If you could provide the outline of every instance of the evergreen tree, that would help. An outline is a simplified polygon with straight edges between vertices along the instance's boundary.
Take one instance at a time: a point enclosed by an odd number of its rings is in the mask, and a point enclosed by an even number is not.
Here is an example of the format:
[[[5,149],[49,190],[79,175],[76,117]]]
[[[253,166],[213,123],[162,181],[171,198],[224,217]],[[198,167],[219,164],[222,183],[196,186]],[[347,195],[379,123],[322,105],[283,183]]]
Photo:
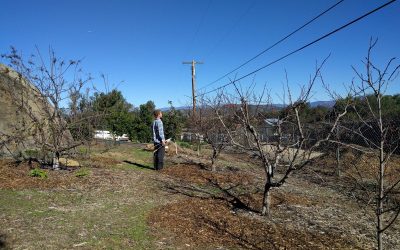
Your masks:
[[[151,124],[153,120],[153,113],[155,109],[155,106],[153,101],[149,101],[145,104],[140,105],[138,110],[135,110],[135,115],[131,129],[129,133],[130,138],[134,138],[140,142],[149,142],[152,140],[151,125]]]
[[[105,128],[113,132],[114,134],[121,135],[129,132],[133,123],[134,119],[133,115],[130,111],[132,110],[132,105],[126,101],[121,92],[117,90],[114,90],[109,93],[95,93],[94,97],[93,106],[95,111],[103,113],[103,117],[98,125],[101,128]]]
[[[184,120],[182,113],[178,110],[176,110],[172,103],[172,101],[169,101],[170,108],[171,109],[163,114],[163,118],[164,130],[166,138],[171,138],[175,141],[179,136],[181,132],[183,126]]]

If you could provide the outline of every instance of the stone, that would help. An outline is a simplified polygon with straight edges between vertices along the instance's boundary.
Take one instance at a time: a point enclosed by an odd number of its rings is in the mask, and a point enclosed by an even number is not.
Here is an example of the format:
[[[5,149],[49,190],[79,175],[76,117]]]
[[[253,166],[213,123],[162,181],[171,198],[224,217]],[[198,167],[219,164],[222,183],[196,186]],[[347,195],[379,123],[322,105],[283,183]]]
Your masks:
[[[67,167],[80,167],[80,163],[78,161],[71,159],[63,158],[59,158],[59,164],[60,164]]]
[[[0,64],[0,155],[22,155],[21,153],[28,149],[35,150],[39,150],[42,145],[38,145],[38,141],[47,141],[51,145],[51,139],[48,119],[45,118],[55,109],[47,100],[43,98],[39,90],[19,73],[7,66]],[[68,130],[63,134],[62,145],[69,145],[73,140]]]

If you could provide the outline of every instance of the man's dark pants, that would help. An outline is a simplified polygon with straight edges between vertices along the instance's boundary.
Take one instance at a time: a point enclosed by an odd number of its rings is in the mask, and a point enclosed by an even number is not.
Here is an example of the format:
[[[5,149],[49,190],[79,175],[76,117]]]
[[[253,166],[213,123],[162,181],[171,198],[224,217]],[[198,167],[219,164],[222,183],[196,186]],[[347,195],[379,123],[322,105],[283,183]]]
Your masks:
[[[153,155],[154,165],[154,169],[157,170],[161,170],[163,167],[164,163],[165,147],[161,144],[155,144],[155,151]]]

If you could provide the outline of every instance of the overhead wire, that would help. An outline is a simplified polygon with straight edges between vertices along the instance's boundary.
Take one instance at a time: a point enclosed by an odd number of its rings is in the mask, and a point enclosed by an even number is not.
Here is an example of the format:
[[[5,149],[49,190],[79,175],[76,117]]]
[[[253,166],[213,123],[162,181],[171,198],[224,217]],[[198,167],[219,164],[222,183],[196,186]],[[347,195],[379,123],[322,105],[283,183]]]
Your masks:
[[[246,61],[237,67],[222,76],[210,83],[205,86],[200,88],[199,90],[201,90],[219,81],[234,72],[241,68],[249,63],[262,55],[279,44],[287,39],[313,22],[334,8],[343,2],[345,0],[341,0],[336,3],[310,20],[284,37],[273,44],[256,55]]]
[[[206,16],[208,12],[213,1],[214,0],[209,0],[207,5],[202,15],[199,23],[192,39],[190,43],[188,44],[193,44],[196,40],[199,32],[202,27]],[[189,48],[185,54],[189,53],[187,52],[192,52],[191,48],[190,50]]]
[[[253,9],[256,4],[256,0],[253,0],[250,4],[242,13],[230,27],[230,28],[226,30],[220,38],[209,51],[204,57],[205,58],[207,58],[211,56],[214,52],[216,48],[220,45],[222,41],[228,37],[239,24],[245,17],[250,11],[252,9]]]
[[[320,37],[305,45],[269,63],[237,79],[235,79],[219,87],[201,94],[200,94],[196,96],[200,96],[208,94],[217,91],[243,79],[258,72],[259,71],[276,63],[302,50],[324,39],[349,26],[370,15],[395,2],[398,0],[392,0],[372,10],[353,20]]]

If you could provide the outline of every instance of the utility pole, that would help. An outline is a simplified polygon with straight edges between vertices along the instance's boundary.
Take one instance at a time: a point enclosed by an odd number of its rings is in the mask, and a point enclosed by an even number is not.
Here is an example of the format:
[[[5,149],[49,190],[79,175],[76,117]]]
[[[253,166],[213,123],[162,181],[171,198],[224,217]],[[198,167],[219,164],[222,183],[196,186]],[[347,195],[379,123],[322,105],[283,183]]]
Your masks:
[[[203,64],[203,62],[199,62],[199,61],[192,60],[191,62],[183,62],[183,64],[191,64],[192,76],[192,89],[193,107],[193,117],[195,117],[196,111],[196,103],[195,86],[195,65],[198,64]]]

